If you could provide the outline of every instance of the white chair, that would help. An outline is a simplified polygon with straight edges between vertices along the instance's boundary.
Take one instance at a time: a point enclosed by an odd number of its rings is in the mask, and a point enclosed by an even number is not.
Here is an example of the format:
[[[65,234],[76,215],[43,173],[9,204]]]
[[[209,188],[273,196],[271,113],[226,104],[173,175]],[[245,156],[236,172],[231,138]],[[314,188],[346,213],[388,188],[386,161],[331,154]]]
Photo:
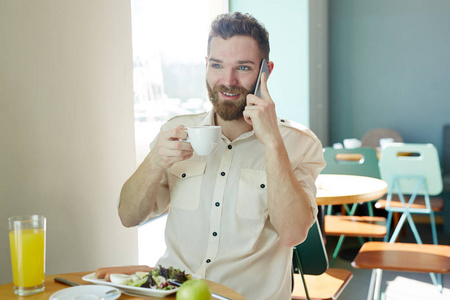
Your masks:
[[[443,187],[442,180],[442,176],[438,154],[436,148],[431,144],[415,144],[395,143],[389,145],[382,149],[379,165],[381,179],[388,183],[388,191],[386,201],[383,205],[388,213],[387,222],[387,234],[384,241],[389,240],[389,231],[392,219],[393,212],[398,212],[402,214],[390,240],[395,242],[402,227],[407,219],[417,242],[421,245],[422,241],[413,220],[411,214],[429,214],[433,240],[433,244],[437,244],[437,237],[434,213],[438,208],[432,206],[430,196],[441,194]],[[417,198],[423,197],[423,205],[419,205],[415,202]],[[394,203],[393,199],[399,199]]]
[[[433,199],[436,204],[432,205],[431,197],[440,194],[443,189],[443,182],[438,153],[433,144],[413,144],[395,143],[388,145],[382,149],[379,165],[381,178],[388,183],[388,190],[387,197],[384,204],[377,203],[376,207],[383,206],[388,213],[386,225],[387,231],[384,241],[391,243],[396,242],[401,229],[407,219],[409,225],[418,244],[423,244],[411,214],[428,214],[430,218],[430,222],[433,242],[436,246],[438,244],[434,212],[436,210],[442,210],[444,200],[438,197]],[[392,235],[389,240],[389,233],[393,212],[401,213],[401,216],[396,226]],[[440,273],[436,278],[435,273],[430,273],[431,279],[436,286],[442,286],[442,277]],[[421,198],[421,203],[415,200]]]

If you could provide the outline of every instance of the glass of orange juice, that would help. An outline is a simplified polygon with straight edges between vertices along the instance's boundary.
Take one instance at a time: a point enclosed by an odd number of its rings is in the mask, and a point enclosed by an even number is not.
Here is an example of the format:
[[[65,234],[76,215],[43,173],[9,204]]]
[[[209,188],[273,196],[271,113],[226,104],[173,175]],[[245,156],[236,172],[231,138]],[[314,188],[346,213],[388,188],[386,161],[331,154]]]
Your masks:
[[[36,294],[44,291],[45,272],[46,226],[46,217],[38,215],[31,215],[27,216],[17,216],[9,218],[9,234],[11,261],[14,287],[14,292],[20,296]]]

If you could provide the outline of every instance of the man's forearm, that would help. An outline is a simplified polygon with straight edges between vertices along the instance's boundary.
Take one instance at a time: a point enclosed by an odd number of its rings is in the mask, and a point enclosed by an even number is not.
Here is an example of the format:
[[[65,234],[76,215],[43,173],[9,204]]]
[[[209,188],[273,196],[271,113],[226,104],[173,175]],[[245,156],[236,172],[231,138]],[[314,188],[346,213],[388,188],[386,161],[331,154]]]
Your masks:
[[[294,175],[284,144],[281,143],[266,151],[266,168],[268,183],[268,208],[270,219],[281,239],[283,244],[290,247],[301,243],[306,237],[309,229],[314,220],[310,202],[306,193]]]
[[[119,216],[123,225],[127,227],[130,227],[138,225],[146,219],[153,211],[157,210],[157,196],[158,190],[164,171],[161,167],[153,166],[147,157],[132,176],[127,181],[122,188],[120,196],[119,211]]]

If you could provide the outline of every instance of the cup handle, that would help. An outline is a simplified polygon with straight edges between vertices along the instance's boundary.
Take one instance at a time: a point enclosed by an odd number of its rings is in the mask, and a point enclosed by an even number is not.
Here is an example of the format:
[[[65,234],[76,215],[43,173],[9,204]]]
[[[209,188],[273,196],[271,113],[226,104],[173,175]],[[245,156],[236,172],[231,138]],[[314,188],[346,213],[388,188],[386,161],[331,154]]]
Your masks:
[[[187,138],[185,139],[181,139],[179,140],[185,142],[190,143],[188,130],[184,130],[187,134]]]

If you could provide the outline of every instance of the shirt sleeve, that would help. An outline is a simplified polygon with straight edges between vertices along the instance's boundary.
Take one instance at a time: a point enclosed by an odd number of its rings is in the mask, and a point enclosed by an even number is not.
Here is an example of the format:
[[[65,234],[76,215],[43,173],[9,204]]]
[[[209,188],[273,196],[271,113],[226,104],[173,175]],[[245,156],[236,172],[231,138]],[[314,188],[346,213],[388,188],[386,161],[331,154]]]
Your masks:
[[[318,209],[316,201],[315,202],[317,190],[315,183],[317,177],[325,166],[325,161],[323,157],[323,152],[321,142],[318,140],[314,141],[307,147],[302,159],[294,171],[295,176],[297,177],[301,185],[304,189],[308,196],[308,200],[310,201],[312,213],[316,218],[318,213]]]
[[[322,143],[311,130],[300,124],[286,120],[282,125],[285,136],[285,142],[291,162],[293,168],[294,174],[306,193],[311,206],[311,211],[316,218],[319,211],[316,202],[316,195],[317,189],[315,183],[317,177],[325,166],[326,164],[323,155]]]

